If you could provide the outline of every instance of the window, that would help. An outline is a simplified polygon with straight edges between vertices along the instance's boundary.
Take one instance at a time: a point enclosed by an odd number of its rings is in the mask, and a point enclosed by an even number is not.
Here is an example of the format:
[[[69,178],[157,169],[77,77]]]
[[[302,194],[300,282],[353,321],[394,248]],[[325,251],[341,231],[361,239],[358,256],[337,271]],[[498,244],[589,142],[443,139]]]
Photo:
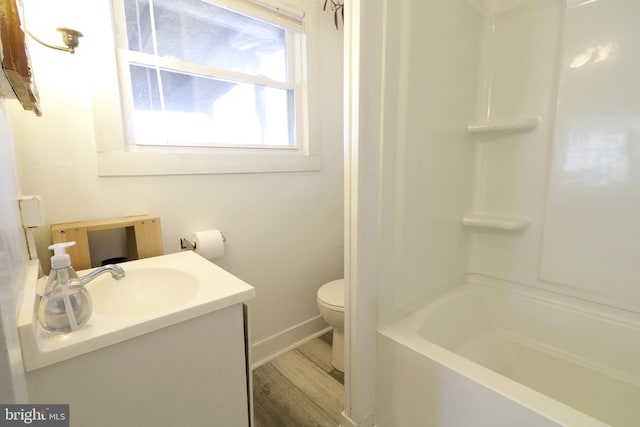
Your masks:
[[[118,30],[118,63],[126,136],[129,145],[150,146],[276,148],[303,149],[305,142],[302,74],[304,57],[301,17],[280,13],[247,0],[226,1],[226,8],[208,0],[117,0],[116,19],[120,24]]]
[[[93,5],[92,37],[86,36],[93,46],[85,51],[90,56],[91,70],[93,124],[99,176],[130,176],[309,171],[321,171],[322,106],[319,45],[318,6],[315,0],[113,0]]]

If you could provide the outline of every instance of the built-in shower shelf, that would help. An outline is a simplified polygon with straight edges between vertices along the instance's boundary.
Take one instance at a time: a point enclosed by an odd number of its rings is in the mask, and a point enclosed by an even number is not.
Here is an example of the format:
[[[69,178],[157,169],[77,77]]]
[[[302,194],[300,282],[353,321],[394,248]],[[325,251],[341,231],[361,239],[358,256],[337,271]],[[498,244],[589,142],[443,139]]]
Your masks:
[[[537,128],[541,122],[541,118],[536,116],[537,117],[530,117],[509,121],[494,121],[469,123],[466,130],[470,133],[508,132],[526,131]]]
[[[464,216],[462,221],[465,226],[490,230],[503,231],[519,231],[524,230],[529,227],[530,222],[529,218],[519,216],[479,213],[474,213]]]

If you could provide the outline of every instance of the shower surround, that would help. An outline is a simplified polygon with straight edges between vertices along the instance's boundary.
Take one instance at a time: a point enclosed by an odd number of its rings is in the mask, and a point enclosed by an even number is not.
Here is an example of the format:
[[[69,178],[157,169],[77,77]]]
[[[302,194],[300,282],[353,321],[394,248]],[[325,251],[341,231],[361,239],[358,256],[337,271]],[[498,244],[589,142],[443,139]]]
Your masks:
[[[405,0],[384,3],[382,140],[379,182],[360,183],[359,194],[379,194],[380,249],[378,255],[378,380],[376,412],[377,425],[456,425],[455,420],[490,426],[631,425],[635,419],[640,376],[631,360],[639,360],[640,290],[636,282],[640,272],[636,242],[640,240],[640,228],[634,225],[640,211],[640,87],[633,82],[640,68],[640,31],[632,18],[640,13],[640,4],[622,0]],[[571,396],[592,389],[594,395],[569,400],[523,378],[554,378]],[[598,392],[613,395],[616,406],[589,403],[599,401]],[[404,394],[425,388],[425,403]],[[456,294],[470,287],[477,293],[466,299]],[[362,50],[374,49],[373,42],[362,41]],[[425,315],[437,306],[443,316]],[[489,411],[477,402],[485,402],[496,410]],[[618,384],[611,390],[600,380]],[[447,342],[436,337],[451,334]],[[516,368],[522,375],[509,375]]]

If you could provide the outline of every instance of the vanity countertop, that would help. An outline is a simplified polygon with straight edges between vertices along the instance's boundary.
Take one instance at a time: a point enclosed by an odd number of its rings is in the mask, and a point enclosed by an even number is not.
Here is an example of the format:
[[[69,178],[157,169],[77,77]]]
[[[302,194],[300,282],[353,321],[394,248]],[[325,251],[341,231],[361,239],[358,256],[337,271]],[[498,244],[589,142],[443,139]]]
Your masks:
[[[64,335],[48,333],[42,329],[36,317],[36,307],[39,300],[36,290],[43,288],[46,277],[38,278],[38,262],[30,263],[25,286],[22,305],[18,313],[18,327],[25,370],[30,371],[148,333],[181,322],[244,302],[255,296],[255,288],[213,263],[190,251],[176,253],[127,262],[120,264],[129,275],[117,282],[106,275],[86,285],[94,301],[94,311],[87,324],[78,330]],[[175,273],[177,277],[189,278],[185,283],[185,293],[175,297],[176,287],[168,289],[160,285],[156,288],[141,282],[147,272],[161,273],[166,280],[167,273]],[[111,307],[105,307],[104,298],[112,285],[115,295],[108,296],[113,302]],[[134,293],[123,292],[124,286],[138,287]],[[128,294],[138,301],[126,300]],[[162,292],[174,292],[165,298]],[[140,297],[149,292],[148,300]],[[91,270],[77,272],[82,276]],[[155,301],[161,306],[154,307]]]

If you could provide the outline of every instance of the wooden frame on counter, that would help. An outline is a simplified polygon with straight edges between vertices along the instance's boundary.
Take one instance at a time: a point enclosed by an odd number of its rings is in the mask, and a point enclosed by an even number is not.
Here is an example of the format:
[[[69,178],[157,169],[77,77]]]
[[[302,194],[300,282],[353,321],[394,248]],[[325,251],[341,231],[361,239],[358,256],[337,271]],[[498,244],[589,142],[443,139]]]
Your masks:
[[[163,255],[163,247],[160,218],[146,215],[139,215],[107,220],[71,222],[66,223],[52,224],[51,229],[53,243],[75,241],[77,245],[67,248],[67,252],[70,256],[72,265],[76,270],[92,268],[89,244],[89,232],[103,230],[124,228],[126,232],[127,247],[129,260],[140,259]]]

